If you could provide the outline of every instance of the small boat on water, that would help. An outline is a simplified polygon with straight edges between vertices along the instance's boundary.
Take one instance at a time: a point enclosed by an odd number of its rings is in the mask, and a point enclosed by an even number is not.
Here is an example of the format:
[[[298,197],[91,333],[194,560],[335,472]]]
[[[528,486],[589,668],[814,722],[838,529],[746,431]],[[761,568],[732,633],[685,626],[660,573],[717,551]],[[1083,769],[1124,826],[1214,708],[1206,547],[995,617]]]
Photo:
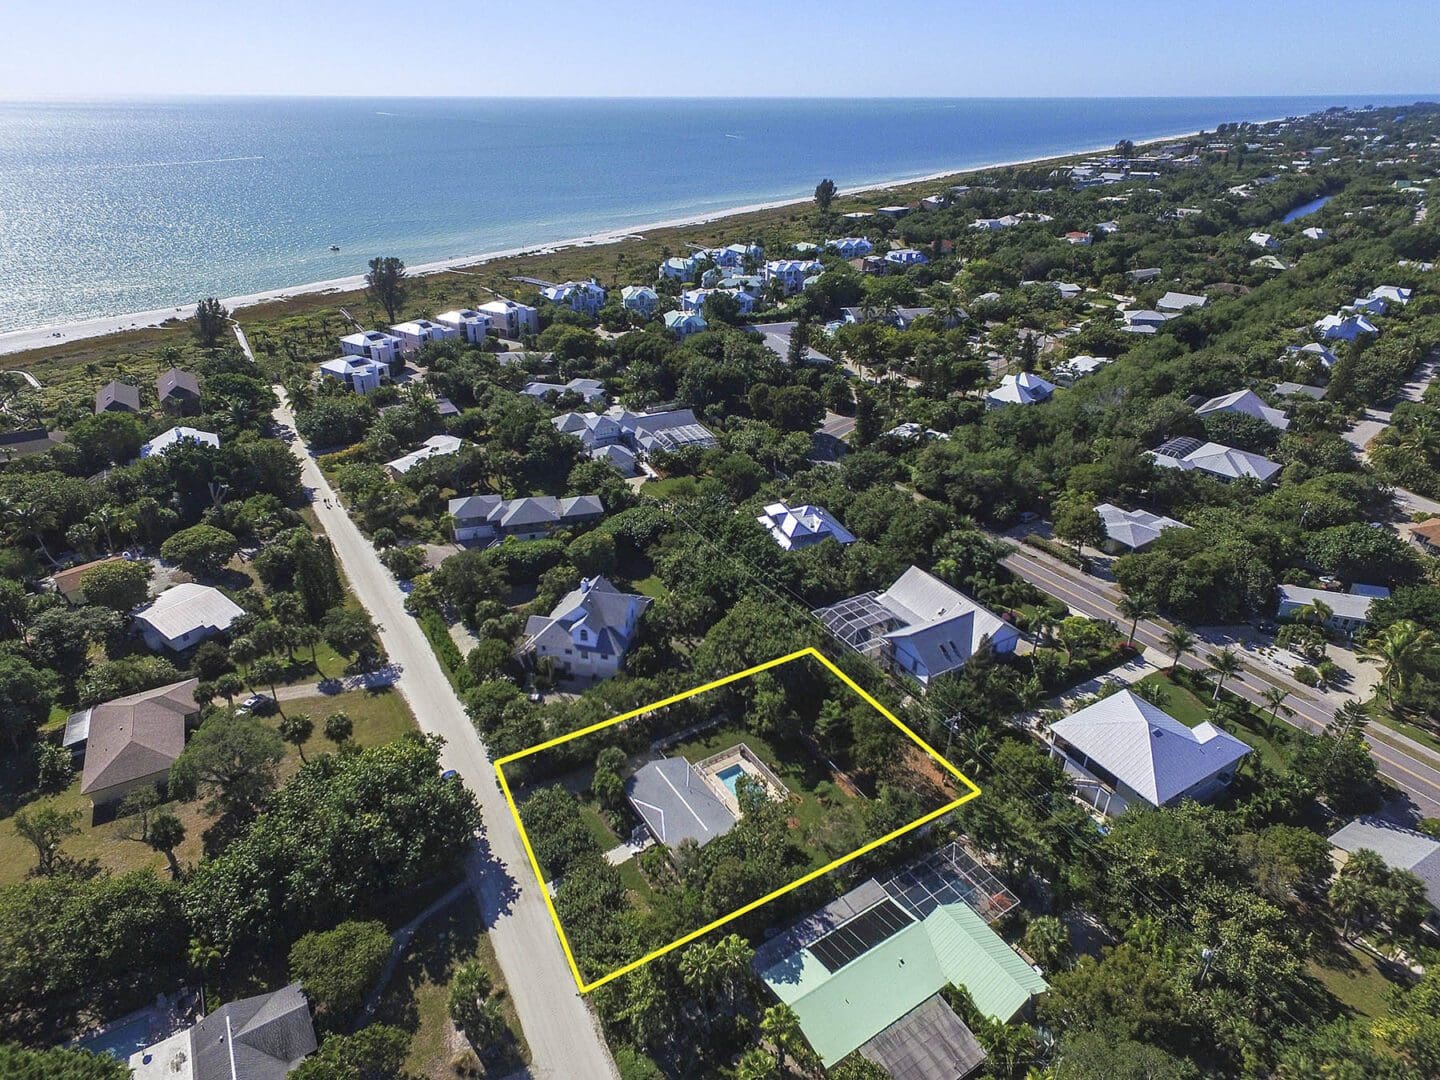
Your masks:
[[[329,249],[332,252],[338,252],[341,250],[339,246],[332,244]]]

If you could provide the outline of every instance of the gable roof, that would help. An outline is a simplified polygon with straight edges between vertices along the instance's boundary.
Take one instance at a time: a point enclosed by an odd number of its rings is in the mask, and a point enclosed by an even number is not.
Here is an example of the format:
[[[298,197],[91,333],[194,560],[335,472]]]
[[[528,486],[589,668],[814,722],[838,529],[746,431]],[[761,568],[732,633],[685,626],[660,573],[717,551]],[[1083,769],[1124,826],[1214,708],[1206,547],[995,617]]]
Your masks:
[[[1207,721],[1191,729],[1127,688],[1050,725],[1049,730],[1155,806],[1163,805],[1203,780],[1232,766],[1251,751],[1245,743]]]
[[[294,983],[272,993],[230,1002],[211,1013],[191,1029],[193,1080],[282,1080],[298,1062],[318,1048],[307,1001],[299,983]]]
[[[133,385],[112,380],[99,389],[95,396],[95,409],[96,413],[105,411],[112,405],[118,405],[130,411],[138,411],[140,406],[139,388]]]
[[[181,425],[171,428],[142,445],[140,449],[140,457],[147,457],[167,452],[182,441],[186,441],[218,448],[220,444],[220,435]]]
[[[194,374],[173,367],[157,377],[157,396],[162,402],[168,397],[176,394],[186,397],[200,397],[200,390],[197,378]]]
[[[1282,431],[1287,430],[1291,423],[1282,411],[1269,406],[1252,390],[1246,389],[1212,398],[1196,408],[1196,414],[1201,416],[1216,412],[1231,412],[1246,415],[1263,420],[1272,426]]]
[[[988,1056],[969,1029],[955,1014],[938,993],[860,1046],[859,1053],[885,1070],[892,1080],[961,1080],[980,1066]]]
[[[0,433],[0,461],[7,461],[50,451],[65,440],[65,434],[61,432],[51,432],[44,429],[30,429]]]
[[[88,738],[80,793],[87,794],[153,775],[168,769],[183,751],[185,743],[185,717],[199,711],[194,695],[199,680],[194,678],[109,701],[76,714],[67,725],[67,738],[73,723],[78,737],[78,728],[88,724]]]
[[[974,652],[984,637],[994,638],[1002,632],[1018,633],[1010,625],[963,594],[919,568],[912,565],[891,587],[876,597],[877,603],[896,618],[902,625],[884,635],[889,642],[903,641],[917,654],[932,677],[961,666]]]
[[[603,574],[581,580],[580,585],[562,598],[548,616],[531,616],[527,622],[525,648],[529,648],[542,636],[558,630],[568,638],[574,629],[581,626],[596,637],[595,648],[599,651],[623,654],[629,645],[632,618],[637,618],[652,601],[648,596],[620,592]]]
[[[243,610],[218,589],[192,582],[173,586],[150,603],[135,612],[134,618],[147,624],[164,637],[174,640],[195,629],[209,628],[217,631],[227,629],[235,618],[243,614]]]

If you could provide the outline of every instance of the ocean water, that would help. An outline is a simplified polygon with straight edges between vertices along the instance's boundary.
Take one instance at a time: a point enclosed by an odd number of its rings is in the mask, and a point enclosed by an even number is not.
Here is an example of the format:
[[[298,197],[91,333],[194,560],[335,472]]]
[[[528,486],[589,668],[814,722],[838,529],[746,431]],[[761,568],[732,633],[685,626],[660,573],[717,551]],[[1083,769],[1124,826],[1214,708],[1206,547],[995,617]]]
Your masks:
[[[1335,105],[1402,104],[1414,97],[1312,97],[1280,98],[1074,99],[583,99],[202,99],[57,103],[0,103],[0,332],[189,303],[205,295],[233,296],[360,273],[374,254],[398,255],[411,264],[544,243],[602,231],[810,194],[821,177],[831,176],[842,188],[1199,129],[1229,121],[1270,119]]]

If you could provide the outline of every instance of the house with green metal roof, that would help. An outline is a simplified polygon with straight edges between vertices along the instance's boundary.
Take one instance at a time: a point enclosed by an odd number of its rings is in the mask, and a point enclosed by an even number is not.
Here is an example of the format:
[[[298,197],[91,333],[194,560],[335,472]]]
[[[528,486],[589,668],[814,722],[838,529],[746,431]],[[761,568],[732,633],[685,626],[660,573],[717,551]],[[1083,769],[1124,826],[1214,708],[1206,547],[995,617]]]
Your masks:
[[[998,936],[972,908],[960,902],[939,905],[921,919],[899,904],[884,899],[818,938],[792,951],[762,972],[762,978],[779,999],[792,1007],[809,1042],[827,1068],[863,1046],[919,1008],[949,984],[965,987],[980,1013],[1007,1022],[1048,988],[1043,978]]]

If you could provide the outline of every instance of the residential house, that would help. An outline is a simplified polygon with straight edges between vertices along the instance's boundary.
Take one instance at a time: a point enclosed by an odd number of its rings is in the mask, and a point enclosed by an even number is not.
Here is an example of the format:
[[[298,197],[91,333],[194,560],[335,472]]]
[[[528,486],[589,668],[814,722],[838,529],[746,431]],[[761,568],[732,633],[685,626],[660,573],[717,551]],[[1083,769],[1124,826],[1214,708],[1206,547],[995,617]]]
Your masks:
[[[1250,243],[1263,249],[1268,251],[1272,251],[1278,249],[1279,245],[1277,240],[1270,234],[1263,232],[1257,231],[1251,233],[1247,238]]]
[[[1133,269],[1126,272],[1126,277],[1130,282],[1138,284],[1148,283],[1158,280],[1162,272],[1158,267]]]
[[[1073,230],[1065,233],[1063,237],[1068,244],[1082,246],[1087,246],[1091,244],[1093,240],[1092,233],[1081,230]]]
[[[220,440],[218,434],[203,431],[185,426],[177,426],[171,428],[140,446],[140,458],[163,455],[181,443],[189,443],[219,448]]]
[[[541,401],[552,393],[558,396],[567,393],[578,395],[588,404],[607,404],[608,398],[603,382],[595,379],[573,378],[564,384],[560,384],[537,381],[527,383],[521,390],[521,394]]]
[[[823,272],[823,264],[814,260],[775,260],[765,263],[764,274],[767,282],[779,282],[785,295],[791,295],[801,290],[807,277]]]
[[[1377,298],[1403,306],[1409,303],[1413,294],[1413,289],[1390,285],[1382,285],[1372,289],[1369,295],[1370,298]]]
[[[541,292],[545,299],[562,306],[567,306],[573,311],[593,317],[597,315],[606,302],[607,292],[594,278],[584,282],[569,281],[559,285],[544,287]]]
[[[342,337],[340,343],[342,355],[354,355],[366,357],[378,363],[392,365],[399,360],[405,343],[397,336],[376,330],[358,332]]]
[[[1314,322],[1314,329],[1322,341],[1353,341],[1364,334],[1374,334],[1379,332],[1377,327],[1361,314],[1332,314]]]
[[[1323,400],[1326,395],[1326,388],[1289,381],[1276,383],[1273,392],[1276,397],[1284,398],[1300,396],[1309,398],[1316,401]]]
[[[897,220],[910,214],[912,207],[903,205],[890,205],[877,208],[875,211],[876,214]]]
[[[512,536],[522,540],[541,539],[560,529],[596,521],[604,514],[604,506],[598,495],[563,498],[544,496],[503,499],[497,495],[474,495],[449,499],[448,512],[453,521],[452,534],[456,542],[496,541]]]
[[[690,256],[678,256],[665,259],[659,266],[658,277],[681,282],[692,281],[700,264],[700,260]]]
[[[1332,369],[1337,359],[1332,351],[1320,343],[1313,342],[1302,346],[1287,346],[1286,351],[1291,360],[1302,363],[1318,362],[1327,371]]]
[[[119,556],[103,558],[86,562],[56,571],[49,579],[50,586],[69,603],[78,605],[86,602],[82,586],[82,578],[90,571],[100,566],[127,561]]]
[[[1095,232],[1099,232],[1103,234],[1117,234],[1120,228],[1117,221],[1112,220],[1098,222],[1093,228]]]
[[[674,451],[686,446],[695,446],[701,449],[713,448],[718,444],[714,434],[698,422],[692,410],[682,409],[650,414],[635,414],[621,408],[613,408],[606,413],[620,424],[630,442],[639,450],[646,452],[657,450]]]
[[[623,308],[647,318],[653,316],[658,308],[659,298],[655,290],[647,286],[638,286],[633,285],[624,287],[621,291]]]
[[[885,254],[884,258],[890,264],[901,267],[908,267],[927,264],[930,259],[922,252],[912,248],[900,248],[892,250]]]
[[[625,434],[619,423],[611,417],[602,414],[569,412],[553,418],[551,422],[558,431],[576,436],[588,451],[620,443]]]
[[[527,622],[521,654],[535,659],[550,658],[557,672],[567,677],[606,678],[617,673],[625,655],[634,640],[640,617],[651,601],[646,596],[622,593],[604,576],[585,579],[559,602],[548,616],[531,616]]]
[[[1274,254],[1267,254],[1252,260],[1249,265],[1254,268],[1278,271],[1288,271],[1292,265]]]
[[[1263,484],[1269,484],[1281,470],[1282,465],[1256,454],[1215,443],[1182,436],[1170,440],[1148,454],[1158,467],[1178,469],[1182,471],[1203,471],[1224,481],[1251,479]]]
[[[854,542],[856,538],[824,508],[808,504],[790,507],[782,501],[766,505],[763,513],[756,518],[757,522],[768,530],[775,541],[783,549],[789,551],[807,548],[831,539],[842,545]]]
[[[1056,389],[1055,385],[1040,377],[1029,373],[1004,375],[999,386],[987,392],[984,399],[987,408],[992,409],[1018,404],[1027,405],[1048,401]]]
[[[167,781],[170,769],[184,749],[187,731],[199,722],[200,708],[195,696],[198,680],[193,678],[108,701],[72,714],[66,722],[62,744],[84,758],[80,792],[89,798],[96,810],[115,806],[127,795],[142,787],[161,787]]]
[[[275,992],[229,1001],[189,1028],[133,1054],[128,1061],[134,1080],[282,1080],[318,1047],[308,1003],[300,983],[294,983]]]
[[[703,315],[697,312],[670,311],[664,315],[663,322],[667,330],[681,339],[708,330],[708,324]]]
[[[1056,290],[1062,299],[1067,300],[1072,300],[1078,297],[1084,290],[1079,284],[1059,281],[1054,281],[1045,283]]]
[[[872,242],[863,237],[843,237],[827,241],[825,246],[839,255],[846,260],[863,257],[872,253],[874,249]]]
[[[463,445],[463,439],[445,433],[429,437],[417,450],[386,463],[386,467],[394,477],[402,476],[420,463],[431,458],[456,454]]]
[[[1410,532],[1410,536],[1428,553],[1434,555],[1440,555],[1440,518],[1432,518],[1413,527]]]
[[[538,312],[535,307],[504,298],[497,299],[478,306],[477,312],[488,317],[490,321],[490,326],[501,338],[516,340],[539,333]]]
[[[1301,235],[1310,240],[1315,241],[1319,241],[1327,238],[1328,234],[1324,228],[1313,226],[1302,230]]]
[[[483,344],[491,325],[491,316],[473,309],[466,308],[443,312],[434,317],[436,322],[455,331],[465,341],[472,344]]]
[[[1370,295],[1363,297],[1357,297],[1350,304],[1343,306],[1342,311],[1352,313],[1361,313],[1369,315],[1382,315],[1386,314],[1389,304],[1386,298],[1380,296]]]
[[[1359,851],[1369,851],[1379,856],[1386,866],[1393,870],[1406,871],[1421,879],[1430,908],[1440,911],[1440,840],[1421,832],[1377,817],[1363,816],[1350,822],[1329,837],[1330,844],[1344,855],[1336,861],[1343,862]]]
[[[727,269],[745,269],[748,264],[755,264],[764,259],[764,249],[757,244],[734,243],[721,248],[705,249],[696,254],[710,259],[719,267]]]
[[[903,422],[895,427],[883,433],[882,437],[918,441],[927,441],[931,439],[942,441],[949,441],[949,434],[932,429],[927,429],[915,422]]]
[[[43,429],[27,429],[0,433],[0,462],[7,462],[51,451],[65,440],[65,432],[50,432]]]
[[[996,653],[1012,653],[1020,635],[1017,629],[957,590],[913,565],[885,592],[863,594],[813,612],[838,639],[887,667],[915,679],[923,688],[940,675],[959,670],[987,639]]]
[[[343,384],[355,393],[366,394],[378,389],[381,383],[390,380],[390,368],[388,364],[380,363],[363,356],[349,355],[323,362],[319,366],[320,375]]]
[[[1251,750],[1245,743],[1207,720],[1190,728],[1127,688],[1049,725],[1046,734],[1052,756],[1059,758],[1075,783],[1077,795],[1104,815],[1113,817],[1137,802],[1153,807],[1173,806],[1185,800],[1205,801],[1221,793],[1233,780],[1237,766]]]
[[[138,413],[140,408],[139,388],[133,385],[112,380],[97,391],[95,396],[94,411],[97,415],[103,413]]]
[[[461,331],[446,324],[424,318],[402,322],[391,327],[392,333],[402,341],[401,352],[407,355],[416,352],[426,344],[458,338]]]
[[[175,585],[161,593],[156,599],[135,611],[132,617],[147,646],[154,650],[164,648],[174,652],[182,652],[214,635],[228,630],[233,621],[245,612],[217,588],[192,582]]]
[[[1323,604],[1331,613],[1326,620],[1326,625],[1333,630],[1350,636],[1368,624],[1368,613],[1374,601],[1389,596],[1389,590],[1383,587],[1355,584],[1345,593],[1286,584],[1280,584],[1277,589],[1278,598],[1277,617],[1284,619],[1293,619],[1314,610],[1316,604]]]
[[[1163,312],[1178,312],[1193,308],[1204,307],[1207,301],[1207,297],[1199,295],[1173,291],[1169,291],[1156,302],[1156,308]]]
[[[1120,312],[1123,322],[1122,331],[1133,333],[1152,334],[1173,316],[1167,315],[1157,311],[1148,309],[1132,309]]]
[[[158,376],[156,381],[157,397],[160,405],[165,411],[186,415],[193,415],[201,409],[201,392],[197,378],[193,373],[172,367]]]
[[[871,878],[757,949],[754,966],[773,994],[792,1009],[808,1042],[827,1069],[855,1051],[901,1080],[960,1080],[977,1069],[987,1056],[970,1031],[945,1002],[941,992],[952,985],[964,988],[978,1013],[1003,1024],[1028,1011],[1033,998],[1049,989],[1043,977],[999,937],[970,905],[952,897],[927,900]]]
[[[1120,550],[1140,551],[1155,541],[1163,531],[1173,528],[1189,530],[1189,526],[1166,516],[1154,514],[1144,510],[1126,510],[1108,503],[1102,503],[1095,507],[1103,522],[1107,538],[1104,544],[1106,550],[1117,554]]]
[[[619,444],[612,444],[602,447],[598,447],[587,450],[587,455],[593,460],[601,461],[610,466],[625,477],[634,477],[641,474],[636,453],[627,447]]]
[[[703,314],[706,302],[711,296],[720,295],[732,296],[735,300],[739,314],[748,315],[754,308],[756,296],[747,291],[712,288],[702,288],[683,291],[680,296],[681,302],[680,312]]]
[[[1196,414],[1201,417],[1217,413],[1235,413],[1250,416],[1264,421],[1271,426],[1281,431],[1287,430],[1291,423],[1282,411],[1269,406],[1253,391],[1248,389],[1212,398],[1196,408]]]
[[[1053,367],[1052,375],[1056,383],[1061,386],[1071,386],[1081,379],[1093,374],[1105,366],[1114,362],[1112,358],[1097,357],[1088,355],[1081,355],[1057,362]]]

